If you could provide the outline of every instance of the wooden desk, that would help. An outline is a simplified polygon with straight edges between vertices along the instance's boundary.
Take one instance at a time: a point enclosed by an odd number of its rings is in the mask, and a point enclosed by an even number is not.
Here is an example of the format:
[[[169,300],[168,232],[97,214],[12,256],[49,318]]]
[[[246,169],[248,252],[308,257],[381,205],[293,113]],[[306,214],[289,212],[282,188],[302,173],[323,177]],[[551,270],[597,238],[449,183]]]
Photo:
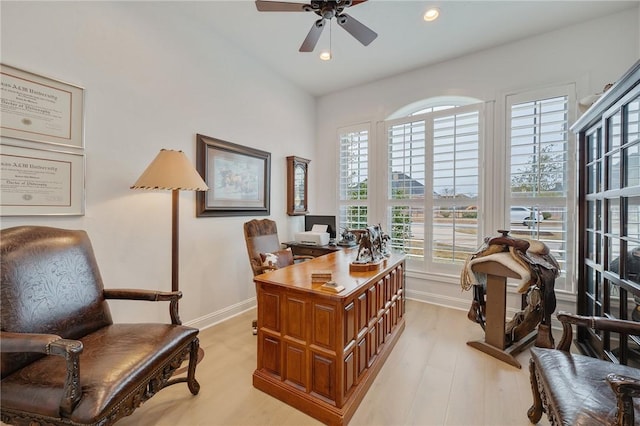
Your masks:
[[[344,425],[350,420],[405,327],[404,256],[394,255],[376,271],[349,273],[349,263],[357,256],[357,249],[345,249],[314,259],[260,275],[255,277],[258,308],[257,366],[253,376],[253,386],[327,424]],[[321,284],[311,283],[311,272],[331,270],[335,281],[346,289],[337,295],[320,289]]]
[[[292,248],[292,254],[294,255],[311,256],[316,257],[321,256],[337,251],[341,250],[342,248],[338,246],[332,246],[328,245],[322,246],[316,246],[307,244],[303,244],[293,241],[282,243],[286,246]]]

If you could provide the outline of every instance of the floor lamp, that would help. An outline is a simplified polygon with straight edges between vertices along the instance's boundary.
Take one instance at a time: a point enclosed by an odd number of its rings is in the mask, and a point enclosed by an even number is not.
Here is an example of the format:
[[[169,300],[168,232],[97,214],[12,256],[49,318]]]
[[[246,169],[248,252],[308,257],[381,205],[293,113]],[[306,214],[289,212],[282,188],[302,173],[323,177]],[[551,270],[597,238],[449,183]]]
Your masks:
[[[205,191],[209,189],[206,184],[182,151],[162,149],[156,157],[130,189],[159,189],[172,191],[172,272],[171,287],[172,291],[179,291],[179,228],[178,224],[179,214],[179,190],[200,191]]]

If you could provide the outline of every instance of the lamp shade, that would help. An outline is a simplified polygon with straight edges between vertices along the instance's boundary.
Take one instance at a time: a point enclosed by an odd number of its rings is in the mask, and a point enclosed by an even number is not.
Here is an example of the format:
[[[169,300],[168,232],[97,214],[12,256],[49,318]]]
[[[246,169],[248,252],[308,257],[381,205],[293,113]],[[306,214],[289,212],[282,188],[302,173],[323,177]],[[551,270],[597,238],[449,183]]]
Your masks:
[[[182,151],[162,149],[153,161],[131,187],[131,189],[155,189],[178,190],[205,191],[209,189],[206,184]]]

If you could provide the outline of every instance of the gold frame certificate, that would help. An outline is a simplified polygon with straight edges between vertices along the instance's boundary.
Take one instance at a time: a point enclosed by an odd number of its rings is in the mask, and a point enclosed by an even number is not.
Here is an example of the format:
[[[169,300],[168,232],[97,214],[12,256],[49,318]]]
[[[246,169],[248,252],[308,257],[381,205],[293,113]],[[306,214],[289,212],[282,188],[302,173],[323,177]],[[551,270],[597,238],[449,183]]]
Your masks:
[[[69,146],[79,148],[83,148],[83,126],[84,90],[80,87],[18,69],[4,64],[0,64],[0,101],[2,120],[0,127],[0,135],[4,137]]]
[[[0,147],[0,216],[32,215],[84,215],[84,155],[64,152],[19,147],[3,144]]]

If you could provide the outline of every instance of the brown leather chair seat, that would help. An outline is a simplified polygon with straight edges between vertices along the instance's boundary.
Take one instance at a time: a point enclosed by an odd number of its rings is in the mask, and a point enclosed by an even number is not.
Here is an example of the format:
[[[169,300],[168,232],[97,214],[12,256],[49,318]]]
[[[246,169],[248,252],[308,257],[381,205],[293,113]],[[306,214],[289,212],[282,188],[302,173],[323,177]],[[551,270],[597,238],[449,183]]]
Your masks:
[[[614,362],[570,352],[573,339],[573,326],[590,328],[594,330],[616,333],[621,336],[640,336],[640,322],[603,317],[582,316],[561,312],[556,316],[564,328],[561,340],[556,349],[535,347],[531,349],[531,356],[529,364],[533,403],[526,414],[532,423],[537,423],[545,411],[552,426],[589,426],[602,425],[635,426],[640,418],[640,369]],[[626,361],[623,356],[620,361]]]
[[[161,324],[113,324],[79,339],[84,348],[80,361],[80,386],[83,392],[82,398],[69,417],[71,421],[82,424],[93,424],[100,420],[100,415],[125,398],[129,394],[139,391],[138,387],[146,382],[146,376],[163,365],[160,361],[173,356],[197,335],[198,330],[178,326]],[[30,364],[2,380],[2,407],[58,418],[66,375],[66,365],[61,357],[44,357]]]
[[[616,425],[616,397],[606,379],[607,375],[613,373],[624,376],[640,377],[640,370],[627,366],[599,360],[584,355],[568,353],[560,350],[533,347],[531,351],[531,356],[537,367],[538,378],[543,384],[549,404],[553,405],[551,411],[555,414],[557,424],[566,425]],[[635,419],[640,419],[640,401],[635,401],[634,405],[635,413]]]

